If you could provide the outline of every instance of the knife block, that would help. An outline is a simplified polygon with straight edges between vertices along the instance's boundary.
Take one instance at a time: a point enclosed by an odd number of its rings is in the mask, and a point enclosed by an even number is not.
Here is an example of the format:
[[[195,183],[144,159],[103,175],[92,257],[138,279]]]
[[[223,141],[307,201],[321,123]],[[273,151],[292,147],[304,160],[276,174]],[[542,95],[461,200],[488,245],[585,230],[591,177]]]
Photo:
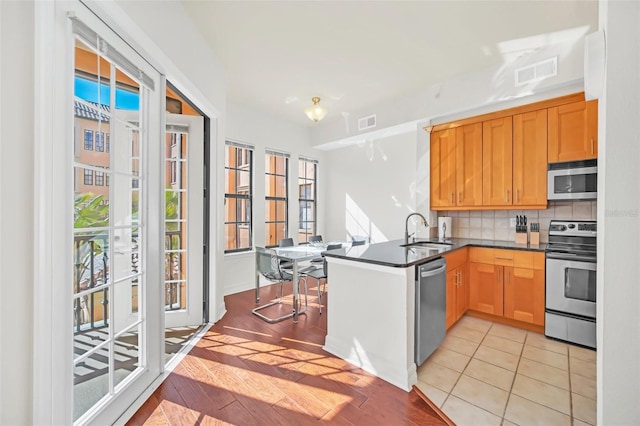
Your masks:
[[[521,232],[523,233],[516,233],[515,236],[515,243],[518,244],[527,244],[528,242],[527,233],[525,232]]]
[[[539,245],[540,241],[539,236],[539,232],[531,232],[530,235],[530,244],[533,245]]]

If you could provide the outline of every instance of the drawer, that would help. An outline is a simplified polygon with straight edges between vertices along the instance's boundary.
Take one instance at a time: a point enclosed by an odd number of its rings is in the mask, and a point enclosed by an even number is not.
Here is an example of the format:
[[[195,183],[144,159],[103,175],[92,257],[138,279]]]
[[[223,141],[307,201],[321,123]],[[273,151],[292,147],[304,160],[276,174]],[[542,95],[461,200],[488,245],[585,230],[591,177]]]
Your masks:
[[[469,247],[469,260],[472,262],[490,264],[494,264],[494,248]]]
[[[494,257],[493,262],[495,265],[508,266],[514,266],[514,259],[516,252],[515,250],[494,249]]]
[[[453,251],[449,253],[444,253],[443,256],[447,262],[447,270],[449,271],[456,268],[468,261],[468,248],[464,248],[462,249],[458,249]]]

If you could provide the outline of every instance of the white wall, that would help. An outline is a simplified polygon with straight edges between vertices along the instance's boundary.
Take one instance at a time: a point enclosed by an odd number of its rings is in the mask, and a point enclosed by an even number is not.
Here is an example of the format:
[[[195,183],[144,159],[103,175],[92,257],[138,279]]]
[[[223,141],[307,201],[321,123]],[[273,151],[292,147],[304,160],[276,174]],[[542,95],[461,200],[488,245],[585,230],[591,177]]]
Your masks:
[[[415,211],[422,194],[417,193],[423,190],[418,185],[416,132],[407,133],[334,150],[327,153],[326,235],[325,239],[343,240],[353,234],[369,236],[373,242],[378,242],[403,238],[405,219],[408,214]],[[410,221],[410,233],[415,229],[415,225]],[[428,213],[422,209],[423,214]]]
[[[371,105],[360,111],[350,111],[348,120],[336,119],[321,123],[312,134],[312,143],[316,146],[358,136],[367,137],[367,131],[358,132],[357,119],[374,114],[378,116],[375,130],[417,120],[432,119],[438,122],[450,121],[458,115],[467,117],[491,111],[529,103],[566,94],[582,91],[584,47],[583,36],[597,30],[597,22],[593,22],[592,26],[576,29],[542,39],[514,41],[511,45],[498,47],[505,50],[501,64],[491,68],[468,74],[446,81],[419,92],[409,94],[401,98],[388,100],[378,105]],[[515,87],[514,69],[558,55],[558,75],[536,83]],[[585,7],[596,7],[595,3],[585,4]]]
[[[218,285],[222,280],[221,260],[222,244],[217,236],[223,232],[222,213],[222,197],[224,185],[223,163],[219,160],[224,154],[223,146],[225,121],[226,89],[223,70],[214,53],[198,32],[194,30],[192,22],[179,1],[152,2],[153,19],[150,14],[151,3],[147,1],[90,1],[90,6],[99,13],[110,26],[120,34],[170,81],[187,98],[202,110],[211,120],[211,137],[209,141],[211,145],[210,198],[210,221],[211,225],[210,240],[210,321],[216,321],[224,314],[225,310],[222,285]]]
[[[318,225],[317,233],[323,234],[326,229],[324,215],[326,208],[325,202],[327,167],[325,160],[325,152],[312,148],[310,143],[309,128],[284,121],[279,118],[233,102],[228,102],[226,112],[226,139],[255,145],[254,158],[253,246],[265,246],[265,205],[264,201],[265,191],[265,149],[267,148],[291,154],[289,163],[289,236],[297,240],[298,218],[298,198],[297,189],[298,167],[298,155],[319,160],[318,171],[317,194],[318,211],[317,213]],[[223,255],[220,265],[220,280],[225,295],[254,288],[255,284],[255,252],[245,252]],[[224,166],[224,155],[216,161]]]
[[[0,410],[0,424],[30,424],[32,403],[32,355],[33,309],[33,273],[31,261],[34,254],[33,240],[34,174],[33,157],[34,111],[33,98],[34,64],[33,60],[34,42],[34,7],[32,2],[2,2],[0,4],[0,53],[2,57],[0,73],[0,110],[2,114],[0,132],[2,156],[0,160],[0,192],[2,199],[0,215],[0,281],[2,285],[2,298],[0,302]]]
[[[605,90],[599,104],[599,160],[598,241],[597,336],[598,354],[597,363],[598,425],[636,425],[640,424],[640,324],[640,263],[637,258],[640,251],[640,224],[638,218],[640,211],[640,130],[638,123],[640,112],[640,3],[611,1],[600,3],[600,23],[605,32],[606,48]]]

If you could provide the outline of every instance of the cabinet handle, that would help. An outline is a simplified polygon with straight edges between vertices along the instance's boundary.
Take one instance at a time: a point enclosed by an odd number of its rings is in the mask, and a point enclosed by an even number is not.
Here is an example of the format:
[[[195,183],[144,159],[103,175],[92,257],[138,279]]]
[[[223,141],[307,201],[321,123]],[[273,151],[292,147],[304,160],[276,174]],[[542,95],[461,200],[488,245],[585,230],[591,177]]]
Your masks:
[[[593,156],[594,152],[594,140],[592,137],[590,141],[591,145],[591,153]]]
[[[508,204],[509,200],[509,192],[510,192],[508,188],[506,191],[506,201]]]
[[[499,257],[495,257],[495,259],[506,260],[513,260],[513,258]]]
[[[507,270],[507,274],[506,278],[507,284],[510,284],[510,274]]]
[[[454,194],[452,191],[451,196],[451,203],[453,206],[455,202],[454,198]]]
[[[517,189],[516,192],[516,203],[520,202],[519,201],[519,189]]]
[[[458,195],[458,204],[461,204],[461,192],[459,192]]]
[[[497,282],[500,282],[500,269],[498,269],[497,272]]]

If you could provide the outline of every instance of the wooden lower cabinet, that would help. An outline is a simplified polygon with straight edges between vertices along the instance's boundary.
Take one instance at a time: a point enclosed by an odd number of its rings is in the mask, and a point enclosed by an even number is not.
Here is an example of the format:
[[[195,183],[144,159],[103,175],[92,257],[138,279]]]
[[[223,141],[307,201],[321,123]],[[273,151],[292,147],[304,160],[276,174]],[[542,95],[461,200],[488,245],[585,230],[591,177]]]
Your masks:
[[[545,283],[545,274],[544,270],[539,270],[509,267],[504,267],[504,317],[537,325],[544,325]]]
[[[468,307],[468,293],[469,285],[468,275],[467,248],[463,249],[444,256],[447,260],[446,289],[446,329],[448,329],[463,316]]]
[[[502,271],[503,267],[485,263],[470,262],[469,267],[470,283],[470,289],[469,308],[477,311],[499,316],[503,316],[503,292]]]
[[[544,253],[537,252],[491,249],[472,249],[470,253],[469,272],[469,309],[480,312],[540,326],[544,326],[545,283]],[[482,258],[482,262],[473,262]]]

